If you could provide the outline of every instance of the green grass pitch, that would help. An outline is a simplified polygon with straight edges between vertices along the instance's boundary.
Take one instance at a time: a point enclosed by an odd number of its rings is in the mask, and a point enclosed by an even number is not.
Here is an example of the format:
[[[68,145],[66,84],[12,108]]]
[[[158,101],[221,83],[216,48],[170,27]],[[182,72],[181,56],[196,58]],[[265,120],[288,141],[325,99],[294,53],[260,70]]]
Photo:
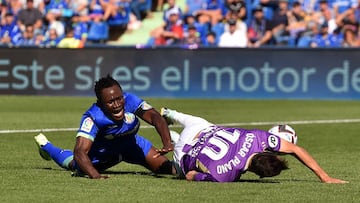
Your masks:
[[[1,158],[0,165],[1,187],[0,202],[360,202],[360,177],[359,173],[360,165],[359,157],[360,149],[360,122],[342,123],[330,123],[314,124],[310,123],[304,124],[293,124],[299,138],[298,144],[308,150],[324,169],[332,176],[350,181],[350,183],[342,185],[322,184],[313,173],[291,156],[285,156],[289,163],[290,169],[276,177],[260,179],[251,173],[244,174],[241,181],[233,183],[189,182],[183,180],[177,180],[170,176],[154,176],[142,167],[123,163],[111,168],[107,172],[112,178],[105,180],[95,180],[71,177],[71,173],[60,168],[53,162],[42,160],[38,154],[33,138],[38,132],[0,133],[0,150]],[[360,101],[267,100],[225,100],[163,99],[146,98],[157,110],[164,106],[203,117],[215,123],[242,123],[242,127],[267,129],[272,126],[268,124],[258,125],[250,125],[251,122],[260,122],[303,121],[360,119]],[[82,114],[95,99],[88,97],[60,97],[0,96],[0,131],[9,130],[51,129],[58,128],[77,128]],[[65,148],[72,149],[75,141],[75,130],[46,132],[47,137],[56,145]],[[152,141],[156,147],[161,147],[161,141],[153,128],[142,128],[139,133]],[[179,128],[171,127],[171,129],[179,131]],[[172,154],[167,154],[170,159]]]

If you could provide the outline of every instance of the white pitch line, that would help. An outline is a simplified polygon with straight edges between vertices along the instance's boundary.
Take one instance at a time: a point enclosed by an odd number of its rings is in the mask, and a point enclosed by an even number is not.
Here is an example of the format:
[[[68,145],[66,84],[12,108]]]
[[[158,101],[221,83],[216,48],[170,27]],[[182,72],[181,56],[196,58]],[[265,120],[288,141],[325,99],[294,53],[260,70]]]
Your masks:
[[[227,123],[219,124],[217,125],[224,126],[259,126],[266,125],[287,124],[324,124],[345,123],[360,123],[360,119],[335,119],[331,120],[314,120],[292,121],[281,121],[269,122],[254,122],[232,123]],[[31,129],[25,130],[27,129],[21,130],[0,130],[0,134],[22,133],[29,133],[50,132],[61,132],[72,131],[76,131],[79,129],[77,128],[47,128],[45,129]],[[139,127],[144,129],[148,128],[153,128],[153,126],[145,125]],[[179,125],[172,125],[169,127],[182,127]]]

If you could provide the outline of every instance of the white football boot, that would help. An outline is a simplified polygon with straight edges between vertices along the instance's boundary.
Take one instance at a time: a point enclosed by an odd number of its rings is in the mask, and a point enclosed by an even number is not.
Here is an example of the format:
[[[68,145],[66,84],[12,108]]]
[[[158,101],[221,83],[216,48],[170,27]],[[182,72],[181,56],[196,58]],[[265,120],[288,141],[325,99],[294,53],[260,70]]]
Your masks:
[[[49,142],[45,135],[41,133],[39,134],[38,135],[34,137],[36,143],[38,147],[40,156],[45,160],[51,160],[51,158],[49,154],[41,148],[44,146]]]

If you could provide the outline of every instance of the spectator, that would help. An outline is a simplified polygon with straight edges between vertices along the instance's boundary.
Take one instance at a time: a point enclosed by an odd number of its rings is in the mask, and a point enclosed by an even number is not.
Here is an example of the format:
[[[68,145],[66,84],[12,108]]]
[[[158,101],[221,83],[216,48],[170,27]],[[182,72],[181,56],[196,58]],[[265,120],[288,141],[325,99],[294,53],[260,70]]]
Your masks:
[[[23,33],[23,37],[21,41],[20,41],[18,45],[27,46],[35,46],[37,45],[36,42],[35,30],[33,25],[26,25],[25,30]]]
[[[196,20],[194,16],[190,15],[189,15],[185,17],[184,24],[183,23],[184,32],[187,32],[189,27],[192,26],[194,26],[196,29],[200,39],[203,43],[205,41],[206,35],[209,31],[209,27],[208,24],[204,24],[200,23]]]
[[[6,13],[10,12],[9,11],[8,5],[5,0],[3,0],[0,5],[0,26],[4,24],[5,24],[5,17]]]
[[[179,20],[180,22],[183,18],[183,13],[181,8],[176,4],[176,0],[168,0],[168,7],[165,11],[164,9],[163,15],[163,19],[165,23],[168,23],[169,21],[170,15],[173,13],[177,13],[179,16]]]
[[[69,0],[69,8],[72,10],[73,14],[78,14],[80,16],[88,16],[89,14],[89,1],[87,0]]]
[[[312,40],[315,36],[319,34],[319,24],[315,21],[310,21],[307,25],[307,29],[303,32],[300,35],[298,40],[296,44],[297,47],[310,47],[311,45]]]
[[[146,17],[151,17],[151,2],[149,5],[149,1],[151,0],[131,0],[130,5],[132,13],[137,17],[135,18],[139,21],[142,21],[142,14],[145,13],[146,13]]]
[[[276,12],[274,12],[273,17],[271,21],[272,27],[272,34],[276,44],[279,45],[287,45],[290,37],[290,34],[288,30],[288,19],[287,14],[289,10],[288,9],[288,0],[279,0],[278,4],[279,6]]]
[[[176,10],[172,10],[169,17],[169,22],[163,27],[158,28],[154,30],[150,33],[151,37],[154,42],[151,44],[156,45],[174,45],[178,44],[182,41],[183,37],[183,31],[182,22],[179,18],[179,12]]]
[[[75,38],[74,35],[74,30],[72,26],[67,26],[66,29],[66,36],[62,39],[60,41],[57,46],[59,48],[83,48],[83,46],[84,46],[80,40]]]
[[[215,32],[210,31],[210,32],[207,33],[206,38],[206,39],[203,45],[206,47],[215,47],[219,46],[217,44],[217,37]]]
[[[222,11],[224,6],[223,2],[219,0],[208,0],[205,5],[207,5],[202,9],[197,10],[196,15],[198,15],[202,16],[204,15],[208,17],[206,18],[212,26],[213,25],[217,23],[221,20],[223,19]],[[204,23],[206,22],[201,22]]]
[[[186,0],[185,5],[184,14],[186,15],[190,15],[198,17],[198,11],[201,10],[206,9],[207,0]]]
[[[253,0],[252,8],[259,7],[257,6],[262,6],[263,8],[264,15],[265,19],[270,20],[271,20],[275,11],[278,7],[278,0]]]
[[[45,36],[48,35],[48,30],[53,29],[55,29],[59,37],[63,37],[65,32],[65,27],[63,22],[59,20],[60,18],[57,14],[53,12],[48,12],[46,16],[46,19],[48,23],[47,32],[46,31]]]
[[[34,7],[34,0],[26,0],[26,8],[20,10],[17,17],[18,23],[19,27],[20,25],[21,30],[25,30],[25,26],[28,25],[32,25],[36,32],[42,32],[43,20],[43,15],[40,10]]]
[[[247,11],[246,4],[244,0],[225,0],[225,8],[227,9],[223,9],[223,14],[228,21],[229,17],[230,16],[235,14],[237,17],[237,19],[242,19],[240,20],[245,21],[247,18]]]
[[[44,0],[45,2],[45,15],[47,19],[49,14],[54,15],[56,18],[61,19],[59,18],[63,17],[63,12],[69,9],[68,2],[67,0]]]
[[[10,6],[10,11],[15,15],[13,16],[17,16],[18,12],[24,7],[24,3],[20,0],[12,0],[8,1],[8,2]]]
[[[248,44],[249,47],[259,47],[264,45],[268,45],[272,44],[272,37],[271,22],[265,18],[263,10],[263,7],[259,6],[257,6],[252,10],[253,18],[249,26],[247,34],[249,39]]]
[[[300,3],[298,2],[294,2],[290,11],[289,10],[287,14],[288,20],[288,24],[289,22],[288,28],[287,28],[290,33],[290,37],[293,39],[297,39],[299,34],[300,33],[304,31],[305,31],[307,23],[306,19],[310,18],[307,13],[303,10]]]
[[[360,47],[360,40],[358,35],[357,37],[357,34],[351,29],[345,29],[344,32],[343,37],[344,35],[344,41],[343,39],[342,47],[347,47],[345,48],[354,47]]]
[[[33,7],[37,9],[44,15],[45,13],[45,1],[43,0],[33,0]],[[28,0],[21,0],[23,5],[26,5],[26,1]]]
[[[115,0],[95,0],[99,2],[101,7],[102,7],[103,11],[103,20],[106,21],[111,17],[116,17],[116,16],[118,13],[119,6],[117,5],[117,1]]]
[[[328,32],[328,27],[327,22],[326,22],[322,24],[320,28],[320,32],[312,38],[311,46],[312,48],[316,48],[323,47],[321,48],[328,47],[341,47],[342,45],[342,38],[338,36],[340,35],[330,34]]]
[[[104,12],[104,10],[99,0],[91,0],[90,3],[89,8],[89,12],[90,18],[92,18],[96,16],[100,16],[102,19]]]
[[[352,29],[355,33],[359,33],[359,24],[360,26],[358,19],[356,18],[356,14],[354,9],[348,9],[348,10],[339,15],[338,16],[336,19],[336,23],[339,28],[339,29],[343,30],[348,29]]]
[[[219,47],[246,47],[248,42],[247,36],[246,34],[246,30],[238,30],[236,26],[237,24],[237,22],[235,20],[231,19],[228,22],[229,26],[229,30],[224,32],[220,37],[219,43]]]
[[[327,22],[329,27],[328,29],[329,33],[333,33],[337,28],[336,20],[334,10],[330,8],[328,1],[329,0],[320,0],[318,6],[319,4],[319,8],[318,11],[314,14],[314,18],[321,24]]]
[[[57,47],[58,43],[60,42],[62,38],[58,37],[56,29],[52,29],[48,30],[48,36],[44,37],[44,39],[42,45],[44,45],[46,47]]]
[[[194,25],[190,25],[188,28],[187,33],[186,31],[185,36],[183,42],[184,45],[190,46],[194,45],[198,47],[201,43],[201,38],[200,40],[199,33],[197,31],[196,27]]]
[[[245,22],[239,17],[237,12],[230,12],[230,14],[226,17],[226,21],[235,21],[236,23],[236,28],[237,30],[247,32],[247,26]],[[225,24],[224,27],[224,31],[229,31],[230,24],[229,26],[229,24]]]
[[[43,47],[44,45],[44,41],[45,39],[43,34],[41,33],[35,33],[35,45],[39,47]]]
[[[22,35],[21,30],[17,24],[15,18],[14,14],[10,12],[9,12],[5,14],[4,24],[1,26],[0,31],[0,42],[1,44],[10,45],[15,45],[19,44],[22,39]]]
[[[74,38],[75,38],[81,41],[82,44],[85,44],[87,40],[88,33],[89,27],[88,29],[89,17],[86,15],[82,15],[74,14],[72,18],[72,25],[74,29]]]
[[[349,10],[357,9],[358,5],[358,1],[356,0],[334,0],[332,7],[335,13],[336,18],[337,17],[342,14]]]

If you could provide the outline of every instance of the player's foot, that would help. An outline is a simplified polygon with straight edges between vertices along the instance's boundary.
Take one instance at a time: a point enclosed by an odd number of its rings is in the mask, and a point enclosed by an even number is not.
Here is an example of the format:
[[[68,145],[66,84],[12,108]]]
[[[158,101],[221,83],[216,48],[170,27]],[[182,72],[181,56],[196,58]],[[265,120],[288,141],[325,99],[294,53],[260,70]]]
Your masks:
[[[174,124],[173,117],[173,115],[175,111],[167,108],[166,107],[162,107],[160,113],[162,117],[164,117],[168,125],[170,125]]]
[[[51,160],[51,158],[49,154],[41,148],[44,146],[49,142],[45,135],[41,133],[34,137],[35,139],[35,141],[38,147],[40,156],[44,159],[47,160]]]

